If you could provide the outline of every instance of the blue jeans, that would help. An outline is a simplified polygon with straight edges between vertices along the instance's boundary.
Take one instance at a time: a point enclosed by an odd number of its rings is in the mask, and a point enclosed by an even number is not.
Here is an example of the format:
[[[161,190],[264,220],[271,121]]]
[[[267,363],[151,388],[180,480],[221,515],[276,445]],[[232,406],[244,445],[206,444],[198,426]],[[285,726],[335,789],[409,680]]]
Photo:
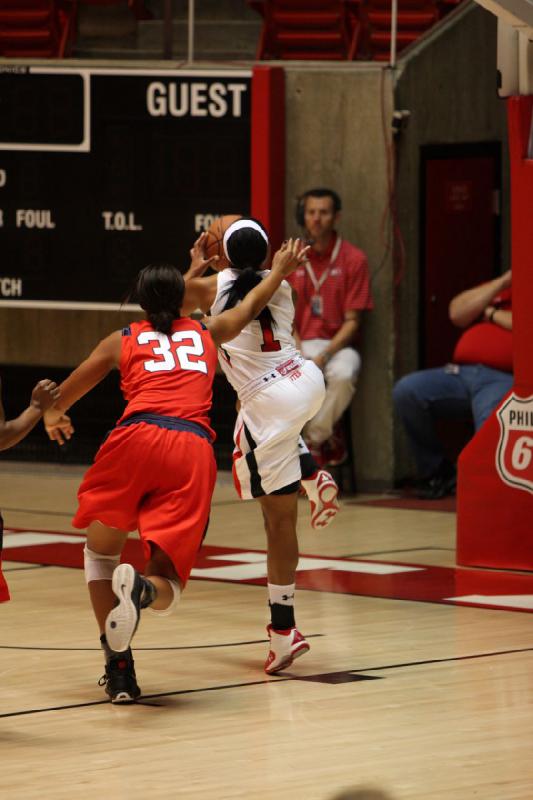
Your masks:
[[[436,418],[464,418],[469,415],[473,416],[475,430],[479,428],[513,385],[513,375],[481,365],[461,365],[449,364],[444,367],[423,370],[406,375],[395,384],[393,391],[394,406],[404,426],[420,477],[424,478],[435,474],[445,458],[444,449],[436,433],[435,422]]]

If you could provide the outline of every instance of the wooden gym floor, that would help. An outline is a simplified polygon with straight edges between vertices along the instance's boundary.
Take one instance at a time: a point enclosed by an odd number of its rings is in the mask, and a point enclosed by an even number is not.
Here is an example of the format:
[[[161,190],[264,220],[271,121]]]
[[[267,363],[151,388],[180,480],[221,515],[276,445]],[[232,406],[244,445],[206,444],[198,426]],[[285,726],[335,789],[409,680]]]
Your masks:
[[[531,800],[533,796],[533,627],[532,622],[533,578],[503,575],[474,570],[454,571],[455,514],[361,505],[362,497],[347,498],[333,526],[319,533],[310,528],[307,501],[300,500],[301,589],[297,593],[297,624],[309,638],[312,650],[279,677],[267,677],[261,669],[266,655],[266,588],[262,586],[264,541],[258,505],[238,502],[227,474],[219,475],[206,549],[175,616],[163,619],[144,616],[133,644],[143,701],[132,707],[111,706],[97,683],[103,664],[81,570],[65,565],[65,551],[80,553],[82,539],[61,544],[40,531],[71,533],[70,521],[83,468],[19,463],[0,461],[0,502],[6,526],[4,565],[13,600],[0,608],[0,797],[10,798],[111,798],[115,800],[154,798],[331,800],[340,791],[366,784],[385,790],[393,800]],[[507,609],[490,608],[489,594],[500,595],[491,605],[510,604]],[[31,538],[11,530],[35,531]],[[9,556],[15,546],[19,561]]]

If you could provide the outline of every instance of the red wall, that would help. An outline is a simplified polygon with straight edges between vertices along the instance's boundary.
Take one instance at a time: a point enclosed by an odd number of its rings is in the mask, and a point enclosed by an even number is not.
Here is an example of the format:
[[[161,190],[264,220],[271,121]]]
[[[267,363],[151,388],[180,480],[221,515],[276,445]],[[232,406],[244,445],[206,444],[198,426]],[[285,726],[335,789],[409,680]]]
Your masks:
[[[511,223],[513,314],[513,347],[515,384],[512,392],[464,449],[459,459],[458,483],[457,560],[463,565],[533,570],[533,159],[527,157],[533,110],[533,96],[521,96],[508,99],[508,120],[511,166]]]
[[[283,69],[279,67],[257,66],[253,70],[252,86],[251,137],[251,214],[262,222],[270,233],[273,250],[277,249],[284,239],[285,205],[285,78]]]

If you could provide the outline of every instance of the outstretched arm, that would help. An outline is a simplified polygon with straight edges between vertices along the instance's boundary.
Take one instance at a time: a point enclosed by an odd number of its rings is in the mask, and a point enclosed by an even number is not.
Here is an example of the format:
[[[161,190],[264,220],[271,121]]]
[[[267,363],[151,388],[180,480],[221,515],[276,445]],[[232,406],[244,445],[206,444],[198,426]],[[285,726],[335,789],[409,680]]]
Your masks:
[[[11,420],[5,420],[4,408],[0,399],[0,450],[8,449],[22,440],[34,427],[41,418],[45,410],[52,406],[59,397],[59,390],[56,383],[48,379],[40,380],[33,389],[29,406],[17,417]]]
[[[181,310],[182,316],[187,316],[198,308],[206,314],[215,299],[217,288],[217,276],[202,277],[209,266],[216,269],[217,255],[206,259],[205,248],[208,236],[204,231],[194,243],[190,251],[191,263],[188,271],[184,274],[185,288],[185,295]]]
[[[73,430],[70,419],[65,413],[71,406],[99,383],[113,368],[118,366],[120,360],[121,344],[121,331],[115,331],[99,343],[89,356],[63,381],[59,388],[60,392],[60,398],[44,416],[45,427],[50,439],[62,444],[71,437]]]
[[[511,285],[511,271],[509,270],[493,280],[463,292],[452,299],[449,308],[449,316],[452,323],[459,327],[463,328],[468,326],[478,318],[483,315],[488,306],[492,306],[492,300],[502,291]]]
[[[274,256],[270,273],[252,290],[245,297],[237,306],[222,313],[215,317],[204,318],[203,322],[208,328],[215,343],[220,344],[235,338],[242,329],[254,319],[267,304],[285,277],[295,270],[304,259],[309,247],[303,247],[299,239],[293,240],[291,239],[284,243]]]

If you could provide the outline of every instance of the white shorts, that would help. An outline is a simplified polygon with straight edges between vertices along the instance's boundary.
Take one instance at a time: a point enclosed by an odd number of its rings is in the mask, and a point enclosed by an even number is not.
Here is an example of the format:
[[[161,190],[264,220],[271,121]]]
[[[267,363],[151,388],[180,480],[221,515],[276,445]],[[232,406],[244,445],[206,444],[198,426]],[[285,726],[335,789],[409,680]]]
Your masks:
[[[242,499],[249,499],[273,493],[298,482],[301,477],[298,442],[301,431],[306,422],[314,416],[322,405],[325,394],[325,386],[322,372],[312,361],[305,361],[303,366],[282,379],[264,387],[242,406],[237,418],[234,432],[233,475],[237,492]]]

